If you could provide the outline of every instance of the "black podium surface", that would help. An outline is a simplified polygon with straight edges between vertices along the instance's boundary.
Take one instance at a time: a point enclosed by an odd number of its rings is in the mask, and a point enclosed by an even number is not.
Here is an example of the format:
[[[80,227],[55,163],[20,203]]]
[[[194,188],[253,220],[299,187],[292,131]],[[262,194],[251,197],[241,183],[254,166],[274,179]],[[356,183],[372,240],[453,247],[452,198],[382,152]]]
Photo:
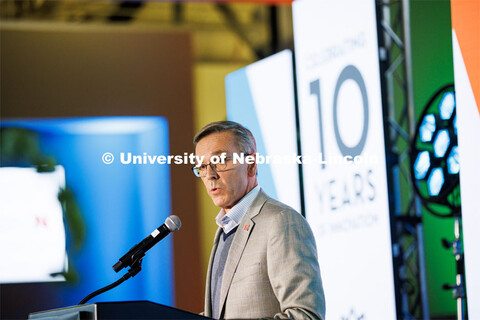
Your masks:
[[[147,301],[125,301],[123,302],[102,302],[75,306],[32,313],[29,315],[29,319],[43,319],[66,320],[90,320],[113,319],[202,319],[210,319],[200,315],[170,307]]]

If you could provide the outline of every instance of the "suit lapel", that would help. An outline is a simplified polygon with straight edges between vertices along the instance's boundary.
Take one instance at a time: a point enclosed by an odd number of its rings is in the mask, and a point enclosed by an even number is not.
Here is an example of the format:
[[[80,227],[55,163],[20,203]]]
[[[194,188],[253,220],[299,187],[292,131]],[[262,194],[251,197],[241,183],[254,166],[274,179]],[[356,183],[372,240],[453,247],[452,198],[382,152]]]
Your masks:
[[[261,189],[259,193],[246,213],[239,224],[229,251],[223,275],[222,282],[220,300],[220,304],[221,308],[219,314],[221,319],[223,317],[226,298],[234,275],[237,267],[255,223],[252,219],[259,213],[261,208],[267,199],[265,195]]]
[[[220,233],[221,235],[222,229],[218,228],[215,235],[214,240],[214,242],[210,256],[209,261],[207,272],[206,284],[205,291],[205,301],[204,306],[205,316],[210,317],[212,316],[211,303],[211,279],[212,267],[215,254],[219,239]]]

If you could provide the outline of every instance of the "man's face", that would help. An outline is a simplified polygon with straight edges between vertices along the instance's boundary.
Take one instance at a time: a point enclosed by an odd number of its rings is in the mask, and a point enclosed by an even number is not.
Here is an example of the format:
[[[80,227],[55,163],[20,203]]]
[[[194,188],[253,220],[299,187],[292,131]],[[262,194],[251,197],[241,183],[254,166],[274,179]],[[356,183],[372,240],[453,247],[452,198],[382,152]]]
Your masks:
[[[245,195],[254,187],[255,171],[252,165],[238,163],[233,165],[230,158],[229,169],[221,172],[216,172],[209,166],[207,166],[207,172],[206,176],[202,178],[208,193],[215,205],[222,208],[227,212],[232,207]],[[231,132],[225,131],[211,134],[203,138],[197,143],[196,150],[196,155],[200,157],[204,155],[203,164],[209,164],[212,156],[219,156],[225,152],[227,157],[231,157],[235,153],[240,153],[241,151],[237,145],[234,135]]]

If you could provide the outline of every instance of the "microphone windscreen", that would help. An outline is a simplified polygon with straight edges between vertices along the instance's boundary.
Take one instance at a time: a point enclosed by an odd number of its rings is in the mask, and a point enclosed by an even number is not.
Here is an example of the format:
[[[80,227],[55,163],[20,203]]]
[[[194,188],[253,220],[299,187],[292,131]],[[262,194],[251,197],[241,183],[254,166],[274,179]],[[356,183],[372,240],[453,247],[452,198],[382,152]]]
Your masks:
[[[182,225],[180,219],[175,215],[171,215],[165,220],[165,224],[169,230],[170,232],[174,232],[180,229],[181,225]]]

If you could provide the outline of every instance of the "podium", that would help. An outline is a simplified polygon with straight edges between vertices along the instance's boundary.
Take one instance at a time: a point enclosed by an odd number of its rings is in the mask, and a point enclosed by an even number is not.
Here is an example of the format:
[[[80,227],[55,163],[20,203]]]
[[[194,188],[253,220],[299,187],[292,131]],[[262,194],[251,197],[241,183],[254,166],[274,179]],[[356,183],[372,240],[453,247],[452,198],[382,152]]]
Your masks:
[[[91,320],[114,319],[210,319],[197,314],[147,301],[127,301],[123,302],[103,302],[74,306],[63,308],[37,312],[29,314],[29,319],[44,319],[67,320]]]

